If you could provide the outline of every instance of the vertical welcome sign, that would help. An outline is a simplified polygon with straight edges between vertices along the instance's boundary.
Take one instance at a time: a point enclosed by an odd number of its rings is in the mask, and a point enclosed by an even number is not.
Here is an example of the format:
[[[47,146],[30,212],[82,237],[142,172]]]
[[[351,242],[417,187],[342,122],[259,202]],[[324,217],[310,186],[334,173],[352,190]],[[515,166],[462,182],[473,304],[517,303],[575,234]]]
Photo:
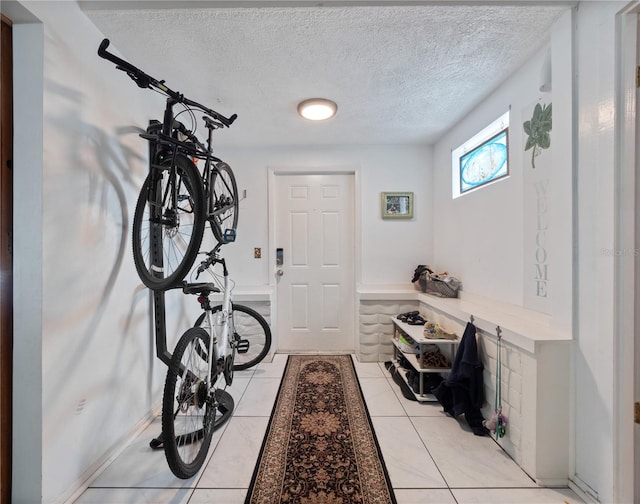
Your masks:
[[[552,120],[552,104],[540,100],[523,110],[522,115],[523,142],[522,151],[523,188],[524,262],[524,292],[523,301],[526,308],[545,313],[550,313],[553,275],[550,230],[552,226],[551,195],[552,144],[551,140]]]

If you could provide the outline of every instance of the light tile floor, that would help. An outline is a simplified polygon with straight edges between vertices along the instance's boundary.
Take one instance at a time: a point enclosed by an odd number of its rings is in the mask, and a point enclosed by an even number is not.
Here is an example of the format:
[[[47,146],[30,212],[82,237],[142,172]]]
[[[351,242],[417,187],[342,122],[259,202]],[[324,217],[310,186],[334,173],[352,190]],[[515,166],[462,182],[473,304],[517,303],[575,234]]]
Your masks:
[[[356,363],[356,369],[395,493],[399,504],[574,504],[584,502],[569,489],[540,489],[499,447],[491,438],[474,436],[463,422],[459,422],[445,415],[437,403],[421,404],[404,399],[382,363]],[[272,363],[262,363],[254,369],[237,373],[230,391],[236,403],[234,416],[214,433],[208,460],[195,478],[186,481],[175,478],[168,468],[162,451],[152,451],[147,443],[161,431],[159,417],[131,443],[121,453],[105,470],[94,479],[87,490],[76,500],[76,504],[202,504],[212,502],[227,504],[243,504],[288,356],[276,355]]]

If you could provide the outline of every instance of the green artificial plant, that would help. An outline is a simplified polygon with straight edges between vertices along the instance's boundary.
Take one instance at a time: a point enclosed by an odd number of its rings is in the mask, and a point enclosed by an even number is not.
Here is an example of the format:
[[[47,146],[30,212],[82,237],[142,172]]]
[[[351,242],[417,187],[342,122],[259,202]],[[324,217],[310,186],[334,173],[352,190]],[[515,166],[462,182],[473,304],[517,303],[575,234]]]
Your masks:
[[[532,119],[524,122],[523,127],[525,132],[528,136],[525,148],[525,152],[533,148],[531,158],[532,168],[535,168],[535,157],[540,153],[540,149],[548,149],[550,146],[550,132],[552,128],[552,103],[542,105],[538,102],[534,108]]]

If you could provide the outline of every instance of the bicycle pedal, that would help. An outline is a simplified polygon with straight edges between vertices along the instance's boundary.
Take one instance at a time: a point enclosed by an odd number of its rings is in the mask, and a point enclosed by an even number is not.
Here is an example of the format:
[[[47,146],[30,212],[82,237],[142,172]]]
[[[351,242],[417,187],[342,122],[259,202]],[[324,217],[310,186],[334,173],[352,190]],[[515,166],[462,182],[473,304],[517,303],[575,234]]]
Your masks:
[[[153,450],[157,450],[164,449],[163,438],[162,433],[157,437],[155,438],[150,441],[149,445]]]
[[[248,340],[244,339],[239,341],[238,340],[236,349],[238,353],[243,354],[248,352],[250,344]]]
[[[230,243],[235,241],[236,237],[236,230],[234,229],[226,229],[223,236],[225,243]]]

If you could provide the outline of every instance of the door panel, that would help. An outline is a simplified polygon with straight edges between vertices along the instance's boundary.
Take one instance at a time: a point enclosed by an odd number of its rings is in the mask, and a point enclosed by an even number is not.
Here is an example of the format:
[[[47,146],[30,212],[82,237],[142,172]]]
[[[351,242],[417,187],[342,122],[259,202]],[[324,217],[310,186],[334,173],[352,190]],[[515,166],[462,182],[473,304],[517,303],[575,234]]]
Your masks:
[[[322,328],[326,330],[339,330],[340,318],[340,307],[339,303],[340,297],[340,286],[336,284],[324,284],[322,296],[323,302],[323,315]]]
[[[354,176],[349,174],[314,174],[310,175],[276,175],[276,246],[283,249],[282,276],[278,277],[277,298],[279,351],[313,351],[352,352],[355,346],[354,327],[354,242],[353,238],[354,220],[353,196]]]
[[[291,240],[292,266],[301,267],[308,267],[308,240],[309,236],[308,221],[308,217],[307,213],[291,212],[291,235],[296,238]]]
[[[308,285],[295,285],[291,285],[291,299],[290,303],[291,307],[291,323],[290,330],[309,330],[308,303],[309,305]]]
[[[323,245],[322,256],[323,266],[339,266],[339,250],[340,246],[339,237],[339,230],[340,224],[338,212],[325,212],[322,217],[322,232],[323,236],[322,245]]]

